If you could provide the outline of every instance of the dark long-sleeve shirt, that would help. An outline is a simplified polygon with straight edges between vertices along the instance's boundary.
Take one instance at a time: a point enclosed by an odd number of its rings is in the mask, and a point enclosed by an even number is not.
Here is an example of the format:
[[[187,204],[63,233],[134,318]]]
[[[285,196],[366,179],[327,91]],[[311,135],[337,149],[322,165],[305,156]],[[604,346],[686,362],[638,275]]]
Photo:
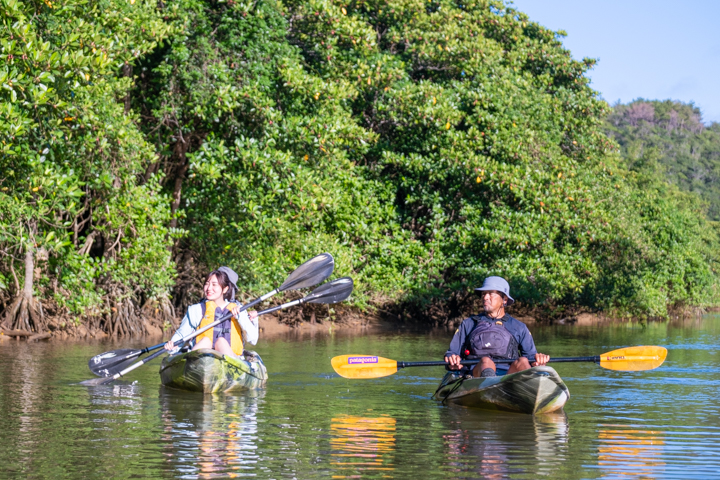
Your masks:
[[[518,343],[519,355],[527,358],[531,365],[535,360],[535,356],[537,352],[532,336],[526,325],[518,320],[506,314],[502,319],[504,327],[511,333]],[[458,355],[464,358],[465,356],[463,352],[469,335],[475,327],[476,323],[472,316],[464,320],[456,332],[445,355],[445,356]],[[487,317],[484,315],[478,317],[495,324],[497,319]]]

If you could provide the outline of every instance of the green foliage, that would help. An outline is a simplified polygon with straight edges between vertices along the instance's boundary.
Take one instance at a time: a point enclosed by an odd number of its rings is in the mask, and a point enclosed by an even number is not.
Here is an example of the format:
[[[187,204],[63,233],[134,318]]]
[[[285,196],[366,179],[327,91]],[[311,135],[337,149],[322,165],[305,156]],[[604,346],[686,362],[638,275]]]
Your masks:
[[[166,6],[140,1],[51,4],[2,1],[3,23],[0,109],[3,113],[0,200],[0,233],[7,267],[0,273],[3,286],[22,243],[52,252],[43,286],[53,289],[59,302],[74,312],[107,309],[107,298],[164,298],[176,275],[167,246],[174,237],[184,276],[225,263],[237,268],[246,293],[265,293],[304,259],[325,250],[337,257],[337,274],[356,278],[354,304],[362,307],[394,302],[423,306],[478,284],[489,273],[508,277],[516,297],[527,305],[568,305],[663,317],[668,306],[717,304],[717,232],[704,220],[698,200],[665,183],[656,157],[629,155],[639,161],[628,166],[603,131],[608,106],[589,87],[585,73],[594,60],[574,61],[555,34],[499,1],[481,0],[467,2],[410,0],[210,2],[205,0],[179,0]],[[649,137],[619,129],[621,151],[667,151],[643,148]]]
[[[51,256],[38,285],[52,288],[56,300],[71,313],[99,313],[104,311],[102,296],[110,294],[109,303],[128,295],[166,295],[173,279],[167,241],[168,207],[156,181],[140,185],[136,179],[154,153],[135,126],[135,117],[125,113],[121,100],[131,83],[119,73],[122,67],[158,45],[157,40],[170,32],[153,3],[106,0],[93,2],[73,1],[62,3],[4,0],[0,1],[1,34],[0,107],[3,116],[0,161],[0,240],[3,254],[1,267],[6,273],[28,248],[37,252],[47,250]]]
[[[479,283],[488,273],[508,276],[517,295],[526,304],[567,304],[664,317],[668,305],[716,303],[715,234],[689,208],[676,209],[685,200],[663,183],[628,174],[601,126],[608,108],[588,86],[584,73],[595,61],[574,61],[554,34],[500,2],[359,1],[344,3],[315,0],[299,2],[217,3],[187,0],[174,22],[183,32],[167,48],[144,60],[144,82],[137,92],[138,106],[155,119],[145,123],[149,134],[167,129],[156,141],[172,167],[167,175],[183,181],[178,213],[188,234],[183,245],[208,266],[224,263],[239,266],[245,287],[258,293],[276,283],[294,264],[325,249],[339,257],[339,274],[353,274],[358,286],[357,305],[395,301],[425,304]]]

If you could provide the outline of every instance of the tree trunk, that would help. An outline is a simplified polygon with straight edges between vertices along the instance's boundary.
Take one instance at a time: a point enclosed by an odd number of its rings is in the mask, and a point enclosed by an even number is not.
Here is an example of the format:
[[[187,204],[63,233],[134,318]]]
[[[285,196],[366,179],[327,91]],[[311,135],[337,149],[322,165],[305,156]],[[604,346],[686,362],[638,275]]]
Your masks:
[[[31,300],[33,296],[32,292],[34,276],[34,257],[33,248],[28,245],[26,250],[25,257],[25,272],[24,285],[22,293],[26,300]]]
[[[177,142],[176,149],[180,162],[176,170],[176,173],[172,196],[171,211],[172,219],[171,217],[170,228],[177,228],[177,220],[176,213],[180,206],[181,200],[182,185],[186,174],[189,169],[189,165],[185,153],[187,149],[187,145],[183,143],[181,146],[182,139]]]
[[[42,333],[44,318],[41,304],[33,298],[33,291],[35,258],[34,248],[31,244],[27,244],[26,248],[24,264],[25,268],[25,276],[23,284],[23,289],[18,294],[8,310],[6,310],[6,316],[2,323],[3,327],[16,330],[33,331],[37,333]]]
[[[123,77],[132,77],[133,67],[130,63],[125,63],[121,69]],[[129,90],[124,99],[124,111],[125,115],[129,114],[131,107],[131,99],[132,101],[131,95]]]

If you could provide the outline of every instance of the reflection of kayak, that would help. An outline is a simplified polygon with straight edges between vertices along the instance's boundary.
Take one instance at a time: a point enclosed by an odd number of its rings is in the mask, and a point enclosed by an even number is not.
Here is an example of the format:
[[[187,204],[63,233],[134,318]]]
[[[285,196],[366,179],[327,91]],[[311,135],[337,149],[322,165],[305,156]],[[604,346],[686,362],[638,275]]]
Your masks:
[[[161,381],[164,386],[183,390],[209,393],[223,391],[243,389],[256,389],[264,386],[267,379],[267,371],[260,357],[254,352],[245,350],[243,357],[237,358],[223,355],[213,349],[200,349],[185,353],[169,356],[163,360],[160,370]]]
[[[471,378],[465,379],[456,372],[448,372],[443,379],[434,397],[444,402],[473,407],[537,414],[552,412],[562,409],[569,396],[569,391],[558,374],[553,368],[546,366],[538,366],[512,374],[501,376],[485,378]]]

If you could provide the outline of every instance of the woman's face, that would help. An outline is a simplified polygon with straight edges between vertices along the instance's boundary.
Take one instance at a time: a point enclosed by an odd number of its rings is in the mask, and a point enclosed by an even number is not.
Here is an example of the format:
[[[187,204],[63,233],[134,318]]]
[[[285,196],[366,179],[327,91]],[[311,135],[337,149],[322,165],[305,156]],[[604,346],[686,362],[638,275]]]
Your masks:
[[[212,275],[206,282],[204,286],[204,293],[207,300],[216,302],[223,299],[223,295],[227,292],[229,287],[222,287],[218,281],[215,275]]]

